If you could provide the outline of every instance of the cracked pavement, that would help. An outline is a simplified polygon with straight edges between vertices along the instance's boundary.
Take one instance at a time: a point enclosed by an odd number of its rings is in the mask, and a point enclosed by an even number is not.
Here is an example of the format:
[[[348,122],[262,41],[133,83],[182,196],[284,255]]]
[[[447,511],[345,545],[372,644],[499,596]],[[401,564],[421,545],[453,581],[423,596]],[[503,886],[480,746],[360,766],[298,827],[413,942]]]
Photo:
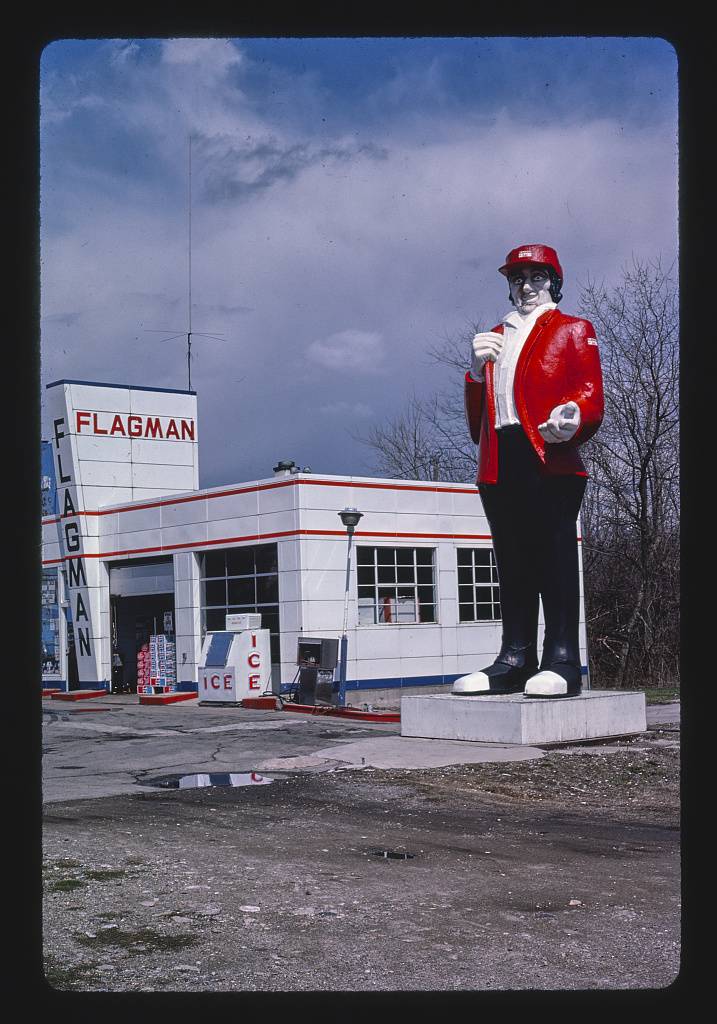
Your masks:
[[[400,738],[400,726],[232,708],[201,708],[192,703],[150,709],[120,695],[87,703],[87,709],[44,702],[43,941],[46,979],[54,989],[102,992],[427,991],[660,989],[673,983],[680,968],[679,709],[650,708],[651,731],[636,740],[554,750]],[[271,785],[180,790],[151,787],[161,777],[195,772],[258,772],[273,780]]]

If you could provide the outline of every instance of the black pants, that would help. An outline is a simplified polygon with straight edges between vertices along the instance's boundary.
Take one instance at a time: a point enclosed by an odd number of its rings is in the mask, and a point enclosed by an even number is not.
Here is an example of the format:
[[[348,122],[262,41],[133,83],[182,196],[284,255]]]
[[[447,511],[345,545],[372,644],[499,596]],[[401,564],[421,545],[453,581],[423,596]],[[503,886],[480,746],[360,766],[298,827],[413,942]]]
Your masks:
[[[499,579],[503,629],[502,650],[537,646],[539,597],[543,605],[545,633],[540,669],[561,662],[580,668],[579,635],[579,570],[576,523],[587,480],[578,476],[548,476],[541,472],[541,464],[522,428],[513,426],[498,430],[498,480],[496,484],[479,484],[479,492],[491,529]]]

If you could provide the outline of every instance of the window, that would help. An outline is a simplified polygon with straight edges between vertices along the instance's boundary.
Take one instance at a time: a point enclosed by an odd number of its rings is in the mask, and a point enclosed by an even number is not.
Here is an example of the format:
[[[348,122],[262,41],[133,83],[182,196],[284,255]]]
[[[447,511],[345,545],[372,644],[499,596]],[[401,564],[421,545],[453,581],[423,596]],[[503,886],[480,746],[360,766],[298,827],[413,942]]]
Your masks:
[[[436,622],[433,548],[391,548],[358,546],[357,554],[358,624]]]
[[[58,570],[42,570],[42,670],[43,676],[59,676],[61,672],[60,627],[58,591]]]
[[[262,627],[270,630],[271,659],[273,664],[280,663],[279,625],[278,551],[276,543],[206,552],[201,558],[202,614],[202,632],[224,630],[227,613],[259,612],[262,617]]]
[[[457,555],[459,622],[492,621],[499,620],[501,616],[497,569],[492,548],[458,548]]]

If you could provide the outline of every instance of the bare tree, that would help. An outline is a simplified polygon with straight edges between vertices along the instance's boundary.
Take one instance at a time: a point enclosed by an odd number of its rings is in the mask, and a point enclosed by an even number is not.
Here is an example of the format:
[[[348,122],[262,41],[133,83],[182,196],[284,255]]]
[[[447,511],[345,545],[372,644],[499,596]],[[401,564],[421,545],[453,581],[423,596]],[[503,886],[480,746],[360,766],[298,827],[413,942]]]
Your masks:
[[[586,599],[594,675],[611,680],[620,688],[636,678],[660,684],[678,680],[679,620],[679,323],[677,290],[669,270],[664,271],[659,260],[647,264],[634,259],[623,271],[621,283],[610,289],[591,280],[581,289],[580,310],[594,324],[600,345],[605,395],[605,419],[600,430],[583,450],[591,477],[582,513]]]

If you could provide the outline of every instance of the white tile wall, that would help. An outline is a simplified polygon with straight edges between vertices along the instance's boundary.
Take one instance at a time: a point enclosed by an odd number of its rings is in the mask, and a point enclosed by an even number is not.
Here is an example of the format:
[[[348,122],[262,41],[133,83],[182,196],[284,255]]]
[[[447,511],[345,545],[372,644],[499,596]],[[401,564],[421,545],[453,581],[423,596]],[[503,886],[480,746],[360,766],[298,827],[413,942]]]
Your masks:
[[[300,602],[301,598],[301,580],[299,571],[279,571],[279,595],[281,603],[290,602]]]
[[[376,659],[359,660],[354,662],[354,673],[347,672],[348,678],[370,679],[389,678],[396,678],[401,676],[401,660],[397,658],[380,660]],[[352,649],[349,648],[349,655]]]
[[[191,581],[185,580],[178,580],[175,578],[174,590],[175,598],[175,609],[193,609],[193,587]]]
[[[302,510],[329,510],[335,514],[346,507],[356,507],[363,512],[366,501],[366,491],[349,486],[321,485],[318,481],[314,483],[297,483],[297,500]],[[393,505],[389,505],[389,510],[393,510]]]
[[[110,486],[85,484],[82,489],[83,493],[84,507],[88,509],[101,509],[105,507],[123,503],[132,500],[133,494],[131,487],[127,486]]]
[[[227,544],[235,544],[243,541],[249,544],[259,544],[259,517],[247,516],[240,519],[210,520],[206,525],[207,539],[221,541]]]
[[[193,632],[193,625],[195,620],[194,613],[194,609],[185,607],[179,608],[175,606],[175,627],[177,636],[187,637],[191,637]]]
[[[129,533],[149,529],[159,529],[161,526],[161,516],[160,509],[157,505],[150,507],[143,507],[135,509],[127,510],[117,514],[123,533]]]
[[[91,461],[83,461],[79,467],[78,478],[83,485],[96,486],[107,488],[130,488],[132,484],[132,468],[130,463]],[[124,495],[118,499],[124,500]]]
[[[140,555],[145,553],[145,549],[150,549],[147,554],[154,552],[162,548],[162,532],[158,529],[152,530],[130,532],[123,532],[118,535],[118,549],[126,554],[136,552]]]
[[[174,417],[175,418],[197,419],[197,400],[196,395],[178,393],[136,390],[130,390],[130,398],[131,412],[146,415]]]
[[[76,443],[79,460],[117,462],[130,462],[131,445],[129,439],[117,436],[109,437],[91,435],[84,432],[88,429],[84,428],[83,433],[77,436]]]
[[[322,569],[329,567],[335,567],[346,563],[347,540],[343,538],[337,538],[321,539],[302,536],[300,542],[300,563],[303,570]]]
[[[401,658],[410,658],[433,657],[441,655],[441,626],[433,626],[426,624],[422,626],[412,626],[404,625],[397,628],[397,644],[398,652]]]
[[[386,625],[363,626],[355,628],[356,644],[354,654],[361,659],[384,659],[399,658],[400,654],[398,634],[401,627]]]
[[[162,488],[167,495],[170,491],[180,492],[189,491],[193,489],[193,470],[191,466],[179,465],[154,465],[132,463],[131,468],[132,485],[136,488]]]
[[[329,601],[338,601],[343,603],[345,594],[345,582],[346,576],[345,571],[338,569],[312,570],[304,572],[300,584],[304,601],[324,600]],[[351,594],[355,588],[355,575],[352,571],[351,588]]]
[[[248,516],[256,516],[258,512],[258,496],[256,490],[241,493],[221,496],[212,496],[210,492],[206,497],[208,517],[215,520],[238,518]]]
[[[292,482],[287,485],[266,488],[257,491],[258,510],[260,514],[282,511],[295,508],[297,504],[296,483]],[[284,483],[277,478],[277,483]]]
[[[453,496],[453,514],[457,516],[476,516],[483,517],[484,515],[481,501],[476,487],[475,494],[463,494],[456,492]]]
[[[192,467],[194,463],[194,450],[197,442],[186,441],[147,439],[131,439],[131,458],[134,463],[184,465]]]
[[[313,631],[320,631],[328,629],[340,631],[342,627],[343,613],[343,605],[330,601],[308,601],[303,603],[304,631],[311,635]],[[322,635],[321,631],[316,635]]]
[[[188,544],[195,544],[200,545],[208,539],[208,528],[207,524],[194,523],[189,525],[168,527],[164,526],[161,530],[161,543],[165,548],[172,549],[175,545]]]
[[[282,600],[280,607],[280,629],[282,634],[286,631],[293,633],[297,633],[301,631],[303,626],[302,615],[302,607],[299,601],[286,601]]]
[[[95,386],[84,384],[72,384],[66,386],[69,391],[71,404],[74,410],[91,411],[100,411],[120,413],[128,413],[130,409],[130,390],[118,387]],[[74,414],[72,418],[74,430]]]
[[[299,559],[300,545],[299,537],[290,539],[281,539],[277,540],[278,550],[277,549],[279,572],[299,570],[300,563]]]
[[[404,677],[417,677],[443,674],[443,662],[440,656],[433,657],[413,658],[400,658],[400,670],[399,674]]]
[[[133,501],[152,501],[156,499],[163,499],[174,494],[183,494],[197,489],[194,485],[183,492],[173,488],[169,489],[165,487],[160,488],[146,487],[134,487],[133,492]]]
[[[163,527],[167,527],[195,523],[206,523],[209,517],[208,510],[208,503],[203,499],[186,501],[168,504],[164,503],[160,505],[161,522]]]
[[[266,513],[257,517],[259,533],[263,536],[270,536],[277,533],[295,533],[299,528],[298,510],[290,509],[280,512]]]
[[[435,515],[438,510],[438,498],[436,490],[426,489],[397,492],[397,511],[404,515],[415,516],[423,514]]]
[[[500,648],[502,635],[502,624],[500,623],[483,625],[463,624],[457,627],[457,655],[489,654],[490,655],[497,654]]]
[[[410,531],[415,528],[413,524],[409,524],[396,514],[389,512],[370,512],[365,514],[356,528],[355,543],[382,543],[391,544],[393,539],[390,535],[394,534],[398,531],[405,532]],[[330,525],[328,521],[318,525],[320,528],[337,529],[335,524]],[[301,525],[311,528],[317,528],[313,521],[308,523],[304,520]],[[388,533],[388,537],[373,537],[377,533]],[[343,528],[337,515],[336,520],[339,529]]]

